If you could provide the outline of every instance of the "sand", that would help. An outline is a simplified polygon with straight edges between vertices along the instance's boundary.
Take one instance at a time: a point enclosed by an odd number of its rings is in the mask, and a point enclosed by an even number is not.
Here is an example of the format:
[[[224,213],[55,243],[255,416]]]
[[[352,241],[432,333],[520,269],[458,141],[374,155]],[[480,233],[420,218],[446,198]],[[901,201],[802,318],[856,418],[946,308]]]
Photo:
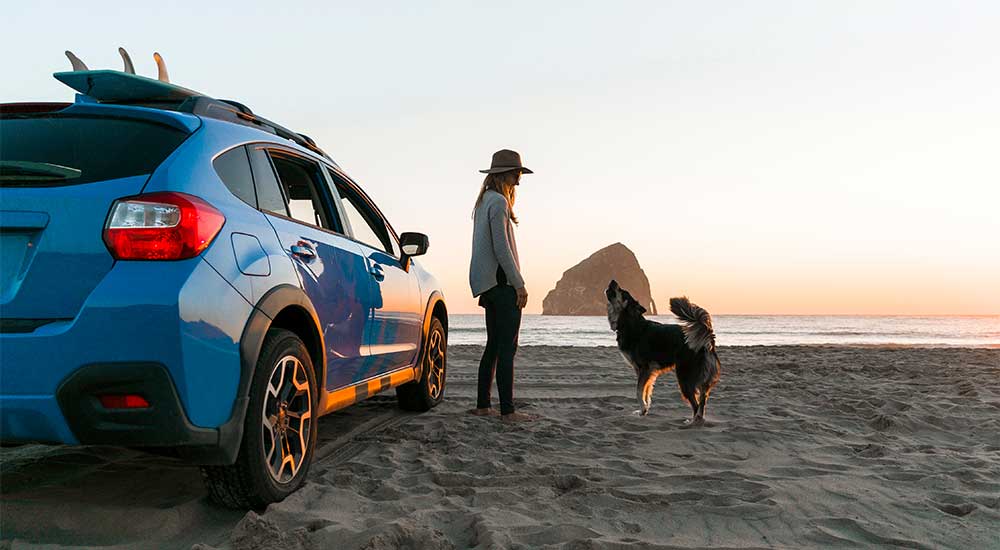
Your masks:
[[[690,410],[680,401],[672,376],[658,382],[650,417],[635,417],[634,378],[614,348],[522,348],[517,361],[517,401],[542,418],[533,424],[512,426],[462,413],[473,405],[479,348],[452,347],[446,402],[428,414],[416,415],[398,412],[391,397],[379,397],[322,420],[318,459],[303,490],[257,514],[222,510],[207,504],[197,470],[170,459],[109,448],[70,449],[29,446],[2,450],[2,546],[16,548],[99,546],[105,548],[293,549],[604,548],[1000,548],[1000,350],[836,347],[759,347],[722,349],[723,375],[708,407],[708,426],[689,430],[679,429]]]

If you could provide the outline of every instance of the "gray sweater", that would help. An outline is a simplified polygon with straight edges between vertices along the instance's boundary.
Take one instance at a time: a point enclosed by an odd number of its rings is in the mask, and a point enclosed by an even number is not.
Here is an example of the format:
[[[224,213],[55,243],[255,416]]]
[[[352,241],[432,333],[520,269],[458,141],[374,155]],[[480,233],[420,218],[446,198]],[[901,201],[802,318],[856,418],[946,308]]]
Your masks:
[[[506,198],[501,194],[487,189],[482,201],[474,211],[472,253],[470,269],[470,285],[474,298],[497,285],[497,267],[502,267],[509,284],[515,288],[523,288],[525,284],[520,269],[516,243]]]

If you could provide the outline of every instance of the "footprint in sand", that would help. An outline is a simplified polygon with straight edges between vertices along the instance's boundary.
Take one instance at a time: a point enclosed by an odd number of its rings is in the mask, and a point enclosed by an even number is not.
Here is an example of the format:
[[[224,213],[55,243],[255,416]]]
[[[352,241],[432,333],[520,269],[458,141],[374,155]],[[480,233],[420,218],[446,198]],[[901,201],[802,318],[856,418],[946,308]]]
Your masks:
[[[642,527],[638,524],[632,522],[622,521],[616,521],[614,525],[619,530],[624,533],[633,534],[637,534],[642,532]]]
[[[930,549],[931,547],[916,541],[902,538],[889,537],[880,535],[859,522],[848,518],[827,518],[814,521],[815,532],[806,536],[825,545],[846,545],[878,546],[882,547],[890,546],[919,549]]]
[[[968,502],[957,504],[950,504],[931,501],[931,503],[934,507],[943,512],[952,516],[959,517],[963,517],[978,509],[976,505]]]

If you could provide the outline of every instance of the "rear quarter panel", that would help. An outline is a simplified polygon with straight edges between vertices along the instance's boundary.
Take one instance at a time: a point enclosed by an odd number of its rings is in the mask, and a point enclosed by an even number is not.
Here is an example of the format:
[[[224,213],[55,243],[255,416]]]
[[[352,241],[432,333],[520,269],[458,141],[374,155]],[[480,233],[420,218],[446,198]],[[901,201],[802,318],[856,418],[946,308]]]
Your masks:
[[[202,128],[186,141],[178,151],[153,174],[143,192],[176,191],[192,194],[205,200],[225,215],[226,223],[203,257],[211,265],[251,303],[255,304],[271,289],[284,284],[301,285],[297,274],[289,258],[264,214],[235,196],[222,182],[213,165],[213,159],[236,146],[250,143],[275,140],[273,135],[229,123],[205,119]],[[237,252],[247,252],[248,240],[243,235],[253,236],[261,246],[251,275],[243,273],[237,260]]]

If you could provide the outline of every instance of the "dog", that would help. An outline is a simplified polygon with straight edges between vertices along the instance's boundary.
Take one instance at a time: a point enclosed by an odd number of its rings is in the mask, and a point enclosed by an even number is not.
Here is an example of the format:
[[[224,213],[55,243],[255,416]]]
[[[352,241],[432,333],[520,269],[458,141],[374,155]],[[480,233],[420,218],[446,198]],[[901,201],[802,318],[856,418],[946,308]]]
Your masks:
[[[641,408],[637,413],[644,416],[649,413],[653,388],[656,380],[662,374],[675,370],[681,396],[692,407],[693,417],[684,423],[690,425],[704,424],[705,406],[712,390],[720,378],[721,364],[716,352],[715,337],[710,314],[684,297],[670,299],[670,309],[681,321],[681,325],[656,323],[643,317],[646,309],[612,279],[606,290],[608,319],[611,329],[616,332],[619,351],[638,376],[636,393]]]

